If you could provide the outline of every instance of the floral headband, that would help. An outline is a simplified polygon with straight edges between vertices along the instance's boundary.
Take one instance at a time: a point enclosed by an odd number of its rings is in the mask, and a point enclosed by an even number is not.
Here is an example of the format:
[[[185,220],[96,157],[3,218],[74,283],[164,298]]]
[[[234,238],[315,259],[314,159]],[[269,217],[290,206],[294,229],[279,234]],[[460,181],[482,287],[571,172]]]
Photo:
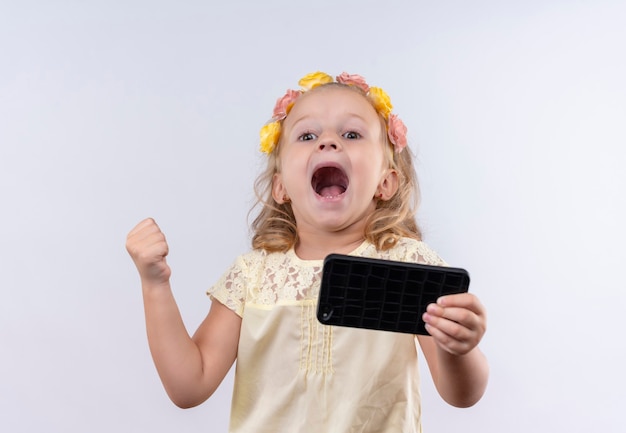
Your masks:
[[[307,75],[298,81],[302,90],[287,90],[286,94],[277,100],[271,120],[263,126],[260,132],[260,148],[263,153],[271,154],[275,148],[279,140],[281,132],[281,123],[287,116],[297,98],[307,91],[322,85],[334,82],[331,76],[322,72],[315,72]],[[344,73],[336,77],[336,82],[344,85],[355,86],[361,89],[372,103],[377,112],[381,114],[386,121],[387,133],[389,140],[393,145],[396,153],[400,153],[407,146],[407,127],[397,115],[391,113],[393,106],[386,92],[379,87],[370,87],[361,75]]]

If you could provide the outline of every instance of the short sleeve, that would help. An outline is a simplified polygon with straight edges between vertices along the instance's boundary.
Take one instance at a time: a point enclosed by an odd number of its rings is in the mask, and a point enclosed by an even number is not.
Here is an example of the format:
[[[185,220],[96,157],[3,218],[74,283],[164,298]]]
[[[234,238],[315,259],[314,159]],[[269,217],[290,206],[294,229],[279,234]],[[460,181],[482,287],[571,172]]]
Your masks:
[[[248,267],[243,256],[239,256],[231,266],[212,287],[207,290],[207,295],[221,303],[241,317],[243,316],[243,313],[247,290],[247,283]]]
[[[415,244],[416,249],[412,252],[414,261],[420,263],[437,266],[449,266],[430,246],[423,242],[419,242]]]
[[[388,258],[394,260],[424,264],[438,266],[449,266],[430,246],[423,242],[408,238],[402,238],[393,250],[391,250]]]

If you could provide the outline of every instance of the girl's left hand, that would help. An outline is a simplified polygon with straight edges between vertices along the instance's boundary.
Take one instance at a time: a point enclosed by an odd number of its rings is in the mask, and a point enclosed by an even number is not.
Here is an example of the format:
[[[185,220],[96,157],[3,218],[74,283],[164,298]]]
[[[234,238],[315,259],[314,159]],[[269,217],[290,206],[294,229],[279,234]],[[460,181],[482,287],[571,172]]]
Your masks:
[[[476,347],[481,340],[486,330],[486,310],[475,295],[468,293],[443,296],[435,303],[428,305],[427,310],[423,317],[427,330],[440,348],[453,355],[462,355],[466,354]]]

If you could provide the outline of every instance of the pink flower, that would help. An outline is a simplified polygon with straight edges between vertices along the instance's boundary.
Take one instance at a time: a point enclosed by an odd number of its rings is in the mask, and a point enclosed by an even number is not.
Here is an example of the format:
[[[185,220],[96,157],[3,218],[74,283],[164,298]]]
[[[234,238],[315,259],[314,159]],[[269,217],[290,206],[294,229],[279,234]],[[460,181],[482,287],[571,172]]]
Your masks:
[[[352,85],[356,86],[362,89],[366,94],[369,90],[369,86],[363,77],[357,74],[350,74],[343,72],[342,74],[336,77],[336,81],[341,84]]]
[[[399,153],[406,147],[407,143],[407,128],[403,122],[398,116],[394,114],[390,114],[388,121],[388,134],[390,142],[394,145],[395,152]]]
[[[299,91],[289,89],[284,96],[278,99],[274,108],[272,118],[276,120],[281,120],[285,118],[290,110],[295,101],[302,93]]]

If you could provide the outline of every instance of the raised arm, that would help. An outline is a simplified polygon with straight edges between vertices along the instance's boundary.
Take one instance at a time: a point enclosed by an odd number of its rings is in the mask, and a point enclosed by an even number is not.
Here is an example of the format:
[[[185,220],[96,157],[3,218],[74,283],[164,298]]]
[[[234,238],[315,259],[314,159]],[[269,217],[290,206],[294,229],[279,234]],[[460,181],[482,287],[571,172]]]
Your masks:
[[[240,317],[219,302],[214,301],[207,316],[192,338],[187,331],[171,290],[170,281],[171,271],[166,261],[168,246],[164,235],[154,220],[150,218],[141,222],[128,234],[126,247],[136,266],[140,276],[143,295],[147,334],[150,350],[159,375],[169,397],[177,406],[186,408],[195,406],[203,402],[212,395],[228,372],[236,358],[241,321]]]
[[[430,336],[417,336],[429,367],[436,388],[443,399],[450,404],[457,407],[470,407],[480,400],[486,388],[489,372],[487,360],[477,346],[486,331],[486,320],[484,307],[474,295],[466,293],[442,297],[436,304],[429,305],[424,317]]]

